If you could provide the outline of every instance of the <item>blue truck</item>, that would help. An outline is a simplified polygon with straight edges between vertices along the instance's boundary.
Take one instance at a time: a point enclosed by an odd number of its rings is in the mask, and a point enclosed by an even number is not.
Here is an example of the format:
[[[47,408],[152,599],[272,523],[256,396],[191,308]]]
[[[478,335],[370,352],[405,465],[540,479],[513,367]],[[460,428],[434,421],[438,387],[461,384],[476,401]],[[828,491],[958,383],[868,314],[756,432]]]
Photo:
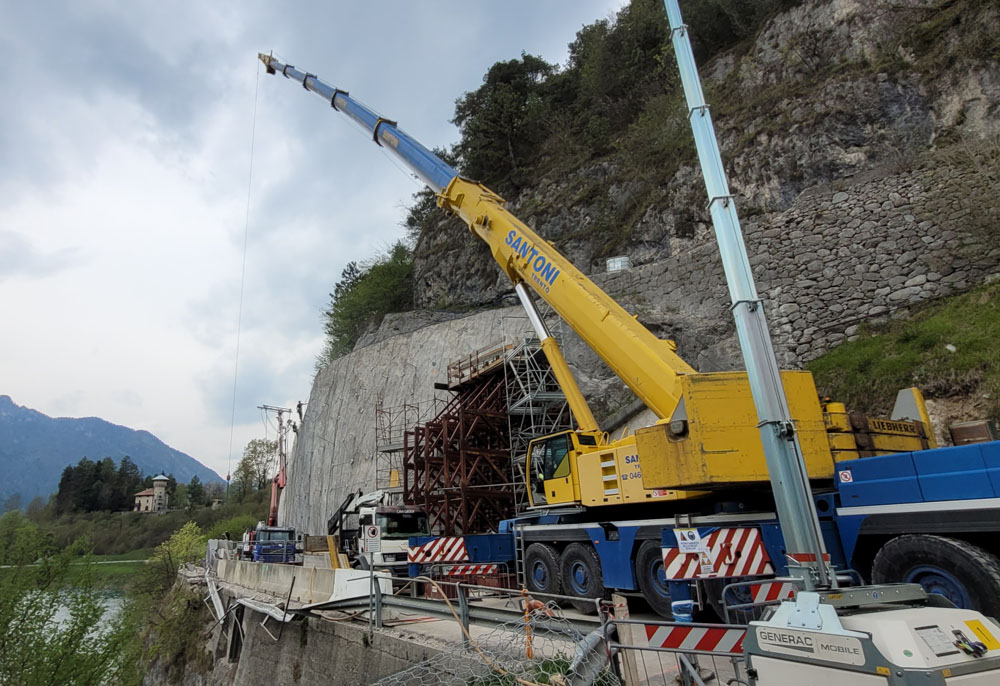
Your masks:
[[[240,559],[258,562],[291,564],[302,563],[297,557],[296,530],[291,527],[267,526],[260,522],[255,529],[245,532],[239,552]]]
[[[594,512],[583,508],[541,509],[500,523],[498,533],[456,537],[415,537],[410,540],[411,577],[448,564],[474,569],[501,564],[519,573],[517,581],[533,592],[580,596],[579,610],[592,609],[590,599],[614,592],[639,593],[656,613],[670,617],[672,600],[694,599],[700,607],[721,613],[723,585],[736,581],[786,576],[788,568],[784,542],[774,510],[748,498],[741,501],[712,499],[697,510],[681,511],[658,506],[659,515],[614,517],[594,519]],[[914,582],[958,605],[1000,617],[1000,440],[959,446],[861,458],[838,463],[833,488],[817,491],[814,498],[832,565],[842,574],[850,570],[871,583]],[[435,552],[462,550],[465,555],[446,557]],[[779,584],[772,584],[764,592],[783,593]]]

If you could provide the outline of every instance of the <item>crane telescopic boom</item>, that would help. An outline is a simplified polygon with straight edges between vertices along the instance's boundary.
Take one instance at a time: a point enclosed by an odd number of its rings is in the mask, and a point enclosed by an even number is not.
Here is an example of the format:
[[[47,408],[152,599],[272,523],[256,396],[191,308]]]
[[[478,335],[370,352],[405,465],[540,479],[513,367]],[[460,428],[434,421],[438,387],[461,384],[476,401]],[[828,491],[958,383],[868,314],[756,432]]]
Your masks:
[[[680,377],[696,371],[675,353],[675,343],[657,338],[541,237],[505,209],[503,199],[482,185],[464,178],[453,168],[389,120],[352,98],[348,92],[322,82],[317,76],[281,62],[270,55],[258,55],[270,74],[279,73],[324,98],[337,111],[345,114],[371,133],[375,143],[393,153],[419,178],[437,194],[439,206],[458,215],[490,249],[495,260],[514,283],[516,292],[525,306],[581,429],[597,430],[596,423],[554,342],[533,306],[525,284],[550,305],[660,419],[671,417],[682,395]]]

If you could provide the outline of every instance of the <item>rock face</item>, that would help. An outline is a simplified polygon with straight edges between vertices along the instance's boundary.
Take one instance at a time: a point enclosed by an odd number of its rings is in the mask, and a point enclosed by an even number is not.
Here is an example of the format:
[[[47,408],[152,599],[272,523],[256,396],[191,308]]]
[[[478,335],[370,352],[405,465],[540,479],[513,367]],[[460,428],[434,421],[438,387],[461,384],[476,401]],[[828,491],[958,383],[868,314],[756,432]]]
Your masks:
[[[809,0],[767,22],[749,48],[724,54],[703,65],[701,71],[733,193],[744,217],[781,213],[791,208],[803,191],[886,165],[906,166],[929,149],[947,147],[959,141],[977,148],[984,141],[996,148],[1000,130],[1000,65],[980,54],[976,36],[1000,33],[1000,5],[972,1],[949,22],[932,2],[916,2],[875,8],[861,0]],[[551,175],[507,202],[509,209],[585,272],[600,272],[610,254],[629,255],[636,266],[698,250],[712,238],[701,174],[692,150],[667,176],[657,177],[655,170],[638,170],[618,153],[593,161],[569,173]],[[417,307],[492,305],[510,287],[481,244],[457,220],[444,218],[418,241],[414,268]],[[939,21],[945,27],[931,37],[921,33],[924,21]],[[648,203],[643,211],[621,211],[638,202]],[[679,135],[691,137],[685,123]]]
[[[1000,274],[1000,184],[985,170],[964,160],[943,159],[919,169],[884,168],[808,189],[785,211],[756,217],[743,227],[781,366],[794,369],[854,335],[860,322],[891,315],[923,301],[968,289]],[[446,364],[475,350],[524,335],[528,324],[517,307],[489,310],[394,336],[394,331],[434,320],[439,315],[390,317],[369,337],[373,342],[336,361],[317,376],[289,470],[281,518],[310,533],[325,532],[327,518],[350,491],[375,487],[375,407],[380,398],[386,407],[429,401],[434,395],[433,382],[444,382]],[[626,271],[595,275],[592,279],[657,335],[677,341],[679,354],[702,372],[736,368],[741,365],[718,248],[707,241],[684,252]],[[569,330],[562,331],[564,354],[600,420],[628,406],[635,398],[585,344]],[[634,429],[655,419],[647,412],[627,421]]]
[[[317,375],[293,453],[288,462],[288,481],[280,502],[279,519],[309,534],[325,534],[329,517],[349,493],[360,488],[366,491],[374,489],[376,444],[375,416],[378,403],[392,409],[403,404],[429,405],[435,396],[434,382],[445,383],[447,363],[486,345],[522,335],[527,322],[515,307],[489,311],[429,326],[418,331],[396,336],[356,351],[337,360]]]
[[[968,289],[1000,275],[1000,74],[997,64],[984,65],[962,52],[961,21],[950,25],[935,50],[948,57],[935,69],[908,47],[913,23],[927,14],[921,5],[873,14],[869,3],[852,0],[810,0],[771,21],[743,55],[722,55],[702,69],[710,88],[731,88],[743,105],[716,120],[751,260],[781,366],[794,369],[857,334],[860,323],[893,316],[924,301]],[[694,162],[680,166],[638,218],[625,251],[638,267],[604,275],[595,223],[602,206],[629,203],[635,185],[617,178],[616,160],[596,161],[562,178],[548,180],[509,203],[512,212],[544,236],[659,337],[676,340],[679,354],[701,372],[741,367],[724,276],[705,207],[704,187]],[[325,533],[327,518],[351,490],[374,488],[375,407],[380,398],[386,407],[430,399],[449,362],[482,347],[518,337],[528,324],[508,307],[441,322],[448,314],[421,312],[389,317],[348,355],[318,374],[290,469],[281,517],[309,533]],[[486,249],[455,219],[445,219],[421,240],[415,274],[418,306],[496,306],[511,288]],[[564,330],[563,351],[600,422],[616,414],[635,428],[654,419],[648,412],[635,414],[634,397],[574,333]],[[1000,7],[978,2],[976,20],[1000,33]],[[573,202],[551,202],[580,184],[592,192]],[[893,69],[879,72],[870,65],[891,57]]]

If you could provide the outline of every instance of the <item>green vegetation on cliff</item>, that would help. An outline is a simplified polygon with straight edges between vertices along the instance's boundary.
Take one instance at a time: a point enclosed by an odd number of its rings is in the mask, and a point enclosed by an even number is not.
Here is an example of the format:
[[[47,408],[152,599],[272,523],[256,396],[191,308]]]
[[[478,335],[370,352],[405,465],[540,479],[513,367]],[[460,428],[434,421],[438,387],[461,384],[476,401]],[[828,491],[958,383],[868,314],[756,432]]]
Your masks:
[[[326,335],[324,349],[317,362],[317,367],[322,368],[334,360],[350,352],[361,336],[369,327],[377,326],[386,313],[406,311],[413,308],[412,283],[412,254],[402,242],[398,242],[384,254],[379,256],[364,266],[352,261],[345,268],[330,297],[330,306],[323,312],[324,330]]]
[[[438,151],[465,176],[477,180],[508,198],[517,213],[587,272],[612,255],[642,252],[646,261],[667,254],[669,237],[694,238],[698,224],[706,221],[700,184],[688,172],[695,155],[662,0],[632,0],[614,16],[583,27],[569,46],[569,61],[559,66],[527,53],[497,62],[485,72],[481,86],[457,98],[454,119],[461,137],[450,151]],[[931,144],[940,147],[961,143],[960,120],[935,131],[926,107],[944,107],[924,91],[948,90],[958,72],[985,68],[1000,55],[995,3],[990,0],[935,0],[925,3],[884,2],[870,12],[879,29],[845,45],[835,21],[819,27],[812,14],[823,10],[822,3],[799,8],[803,0],[682,0],[681,7],[690,31],[727,164],[737,168],[732,187],[741,197],[743,217],[782,207],[804,189],[874,165],[893,162],[905,167],[922,163]],[[474,240],[457,231],[442,230],[441,215],[428,192],[417,193],[405,225],[414,253],[397,261],[399,246],[367,267],[348,264],[324,314],[327,344],[318,366],[349,352],[367,329],[379,323],[386,312],[412,309],[414,298],[413,268],[420,274],[415,299],[420,306],[467,307],[485,303],[475,298],[495,282],[495,269],[486,257],[466,264],[464,275],[441,274],[439,256],[466,257],[459,243]],[[445,277],[460,282],[454,289],[440,286]],[[841,148],[851,154],[820,153]],[[670,217],[656,221],[656,210]]]
[[[820,391],[847,404],[850,409],[876,413],[887,413],[898,389],[914,385],[922,389],[929,397],[978,396],[983,398],[982,409],[994,417],[1000,417],[1000,283],[993,283],[960,295],[941,299],[907,316],[864,326],[858,339],[841,345],[806,366],[814,374]]]

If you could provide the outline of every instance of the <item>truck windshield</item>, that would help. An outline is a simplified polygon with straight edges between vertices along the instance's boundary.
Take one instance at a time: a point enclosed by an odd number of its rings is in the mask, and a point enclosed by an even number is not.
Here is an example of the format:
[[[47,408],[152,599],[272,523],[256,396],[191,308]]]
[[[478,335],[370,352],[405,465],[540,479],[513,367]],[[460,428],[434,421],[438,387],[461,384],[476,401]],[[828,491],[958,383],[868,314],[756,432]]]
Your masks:
[[[294,534],[290,531],[261,531],[257,538],[261,541],[289,541],[293,540]]]
[[[381,513],[376,515],[377,524],[381,527],[382,537],[388,539],[395,539],[408,538],[412,536],[430,535],[426,513],[411,513],[395,512],[393,513]]]

